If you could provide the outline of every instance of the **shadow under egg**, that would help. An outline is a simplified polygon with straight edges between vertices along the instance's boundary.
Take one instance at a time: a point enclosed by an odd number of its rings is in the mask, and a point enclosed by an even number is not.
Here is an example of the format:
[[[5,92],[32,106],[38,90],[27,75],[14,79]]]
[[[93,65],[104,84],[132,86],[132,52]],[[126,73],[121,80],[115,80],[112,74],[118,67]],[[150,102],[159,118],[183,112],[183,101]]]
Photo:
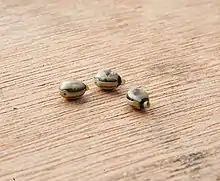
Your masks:
[[[131,111],[139,114],[143,114],[150,115],[152,113],[152,109],[151,108],[147,108],[143,109],[145,108],[141,109],[138,109],[132,106],[128,105],[128,108],[129,106]]]
[[[67,99],[66,97],[65,102],[78,105],[83,104],[89,102],[87,95],[84,95],[84,96],[73,98],[69,99],[71,98]]]

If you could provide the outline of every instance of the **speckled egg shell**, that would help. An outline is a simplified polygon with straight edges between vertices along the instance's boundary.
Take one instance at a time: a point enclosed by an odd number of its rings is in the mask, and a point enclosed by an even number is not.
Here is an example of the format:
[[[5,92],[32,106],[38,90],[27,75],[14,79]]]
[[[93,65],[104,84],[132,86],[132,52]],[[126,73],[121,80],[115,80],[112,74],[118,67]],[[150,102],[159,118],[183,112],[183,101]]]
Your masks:
[[[84,83],[78,80],[69,80],[61,82],[59,89],[60,91],[60,95],[67,99],[76,99],[80,97],[85,93],[88,88]]]
[[[127,98],[128,104],[137,109],[143,109],[150,106],[149,97],[148,93],[147,93],[143,90],[139,88],[132,88],[131,90],[130,88],[127,94]]]
[[[102,89],[109,90],[114,89],[123,84],[124,84],[125,81],[121,79],[121,77],[115,72],[110,69],[106,69],[104,70],[100,70],[96,75],[94,78],[95,80],[95,84]]]

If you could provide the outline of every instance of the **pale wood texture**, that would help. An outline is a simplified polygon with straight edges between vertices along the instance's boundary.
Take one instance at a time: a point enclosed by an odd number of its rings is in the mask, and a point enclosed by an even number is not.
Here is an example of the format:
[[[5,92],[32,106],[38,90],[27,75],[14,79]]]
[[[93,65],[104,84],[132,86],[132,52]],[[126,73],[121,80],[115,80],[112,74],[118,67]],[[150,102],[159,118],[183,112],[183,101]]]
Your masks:
[[[159,181],[200,180],[213,181],[220,180],[220,102],[220,0],[215,0],[0,0],[0,68],[0,181],[89,181]],[[127,80],[127,84],[112,92],[103,92],[94,86],[93,77],[97,70],[106,67],[114,68]],[[58,87],[60,80],[73,77],[82,80],[89,85],[90,89],[83,98],[74,102],[67,102],[58,95]],[[150,93],[152,108],[144,113],[134,110],[126,104],[125,94],[128,88],[134,85],[141,86]]]

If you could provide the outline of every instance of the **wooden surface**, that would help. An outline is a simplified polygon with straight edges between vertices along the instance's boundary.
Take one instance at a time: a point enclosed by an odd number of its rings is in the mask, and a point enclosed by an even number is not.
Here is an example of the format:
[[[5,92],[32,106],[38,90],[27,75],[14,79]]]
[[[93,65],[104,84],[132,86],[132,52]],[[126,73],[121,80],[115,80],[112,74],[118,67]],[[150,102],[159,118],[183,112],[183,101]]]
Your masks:
[[[0,181],[7,181],[113,181],[177,181],[182,180],[215,181],[220,180],[220,23],[220,0],[84,0],[0,0],[0,72]],[[93,77],[98,69],[108,67],[117,71],[127,80],[127,84],[116,91],[107,93],[96,88],[93,82]],[[85,81],[91,88],[82,99],[74,102],[66,102],[58,95],[58,86],[60,81],[69,78],[75,78]],[[128,88],[135,85],[141,86],[150,93],[152,108],[146,112],[139,112],[134,110],[126,104],[125,94]]]

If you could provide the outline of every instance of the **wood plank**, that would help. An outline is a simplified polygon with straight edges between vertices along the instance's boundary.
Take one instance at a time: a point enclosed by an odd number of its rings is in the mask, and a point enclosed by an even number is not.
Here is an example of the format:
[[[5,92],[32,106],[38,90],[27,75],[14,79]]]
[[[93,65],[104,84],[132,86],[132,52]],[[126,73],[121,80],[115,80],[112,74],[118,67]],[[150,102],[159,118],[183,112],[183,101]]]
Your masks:
[[[0,33],[1,37],[0,48],[0,130],[0,181],[22,180],[35,181],[86,180],[103,181],[151,181],[206,180],[215,181],[220,179],[220,67],[220,4],[218,0],[202,0],[198,1],[182,0],[125,0],[115,1],[55,0],[0,0]],[[126,85],[119,88],[115,91],[107,93],[99,90],[94,84],[93,77],[98,70],[106,67],[112,68],[120,73],[127,81]],[[89,85],[90,89],[82,99],[72,102],[65,101],[58,95],[58,88],[60,81],[69,78],[76,78],[82,80]],[[127,105],[125,97],[128,88],[135,85],[140,86],[150,93],[151,103],[151,108],[145,112],[136,111]]]

